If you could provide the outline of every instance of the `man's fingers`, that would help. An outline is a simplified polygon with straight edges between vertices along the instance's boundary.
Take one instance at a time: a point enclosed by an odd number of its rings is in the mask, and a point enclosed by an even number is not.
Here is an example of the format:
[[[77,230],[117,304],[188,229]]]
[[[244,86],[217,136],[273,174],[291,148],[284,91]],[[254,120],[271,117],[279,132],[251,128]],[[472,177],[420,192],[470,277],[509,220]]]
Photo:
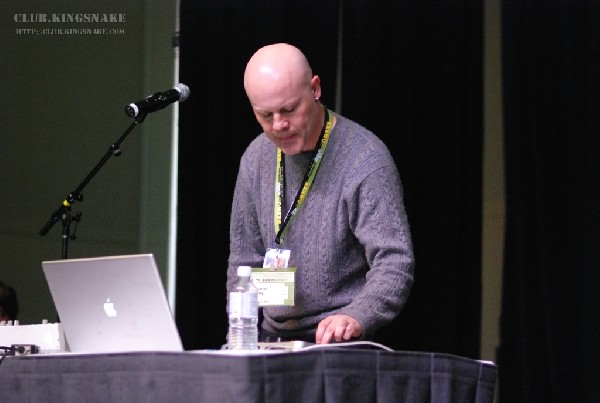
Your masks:
[[[327,341],[323,341],[324,339],[325,334],[331,321],[331,317],[327,317],[318,324],[316,335],[316,343],[320,344],[321,343],[328,343],[330,336],[327,337]]]
[[[349,340],[353,337],[357,337],[360,335],[358,334],[354,334],[356,333],[355,330],[356,330],[352,324],[350,324],[345,328],[345,332],[343,334],[343,339],[345,340]]]
[[[319,323],[316,334],[316,343],[321,344],[327,344],[334,340],[337,342],[346,341],[354,337],[358,337],[361,335],[362,331],[357,321],[350,317],[345,315],[335,315],[326,318]]]

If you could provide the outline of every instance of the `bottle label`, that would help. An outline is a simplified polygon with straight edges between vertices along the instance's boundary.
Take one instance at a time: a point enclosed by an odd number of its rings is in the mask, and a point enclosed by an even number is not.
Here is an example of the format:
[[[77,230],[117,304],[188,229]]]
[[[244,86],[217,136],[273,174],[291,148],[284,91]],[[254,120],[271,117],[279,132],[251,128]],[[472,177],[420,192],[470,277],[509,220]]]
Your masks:
[[[258,318],[258,310],[257,293],[255,289],[246,293],[236,292],[231,292],[229,296],[229,318]]]

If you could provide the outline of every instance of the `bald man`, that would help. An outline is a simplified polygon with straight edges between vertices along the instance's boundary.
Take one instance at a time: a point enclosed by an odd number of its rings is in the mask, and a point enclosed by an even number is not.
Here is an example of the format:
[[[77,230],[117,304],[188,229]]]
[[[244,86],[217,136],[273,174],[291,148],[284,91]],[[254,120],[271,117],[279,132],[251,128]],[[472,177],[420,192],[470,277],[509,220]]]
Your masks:
[[[277,304],[264,307],[260,340],[300,340],[315,343],[325,343],[372,339],[376,330],[393,320],[406,302],[413,282],[414,261],[410,231],[404,207],[402,186],[396,166],[386,146],[372,133],[360,125],[329,110],[320,102],[321,82],[318,75],[314,75],[304,54],[291,44],[277,43],[260,48],[248,61],[244,76],[244,87],[255,116],[264,131],[250,143],[241,160],[232,206],[230,230],[230,252],[226,290],[232,290],[238,266],[266,267],[267,256],[289,256],[281,270],[294,266],[294,304]]]

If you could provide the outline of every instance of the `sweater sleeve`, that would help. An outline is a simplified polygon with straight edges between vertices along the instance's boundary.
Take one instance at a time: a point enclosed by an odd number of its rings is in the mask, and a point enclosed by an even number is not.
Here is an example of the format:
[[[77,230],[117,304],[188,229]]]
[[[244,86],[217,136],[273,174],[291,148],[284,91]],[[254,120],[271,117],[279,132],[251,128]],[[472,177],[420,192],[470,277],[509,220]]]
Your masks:
[[[352,187],[346,195],[346,200],[349,217],[349,226],[362,246],[369,266],[364,287],[351,303],[341,310],[351,316],[361,322],[365,335],[370,333],[393,320],[403,307],[409,295],[413,282],[414,259],[410,231],[403,201],[403,191],[398,172],[390,157],[386,159],[375,161],[375,169],[369,173]]]
[[[233,197],[230,219],[230,252],[228,261],[227,280],[227,291],[231,290],[236,279],[236,270],[238,266],[243,265],[254,267],[262,267],[262,262],[265,252],[265,248],[258,221],[256,204],[261,200],[256,200],[257,194],[253,191],[253,187],[257,186],[257,181],[259,166],[251,162],[258,160],[259,142],[254,142],[248,148],[241,159]]]

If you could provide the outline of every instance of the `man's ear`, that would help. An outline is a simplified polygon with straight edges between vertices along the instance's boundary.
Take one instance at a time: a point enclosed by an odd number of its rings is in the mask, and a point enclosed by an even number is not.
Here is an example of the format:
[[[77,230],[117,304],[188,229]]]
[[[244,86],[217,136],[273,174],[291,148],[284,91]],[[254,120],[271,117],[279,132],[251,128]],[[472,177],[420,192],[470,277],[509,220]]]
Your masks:
[[[310,83],[314,98],[317,100],[321,97],[321,87],[320,78],[318,75],[314,75],[311,80],[311,83]]]

